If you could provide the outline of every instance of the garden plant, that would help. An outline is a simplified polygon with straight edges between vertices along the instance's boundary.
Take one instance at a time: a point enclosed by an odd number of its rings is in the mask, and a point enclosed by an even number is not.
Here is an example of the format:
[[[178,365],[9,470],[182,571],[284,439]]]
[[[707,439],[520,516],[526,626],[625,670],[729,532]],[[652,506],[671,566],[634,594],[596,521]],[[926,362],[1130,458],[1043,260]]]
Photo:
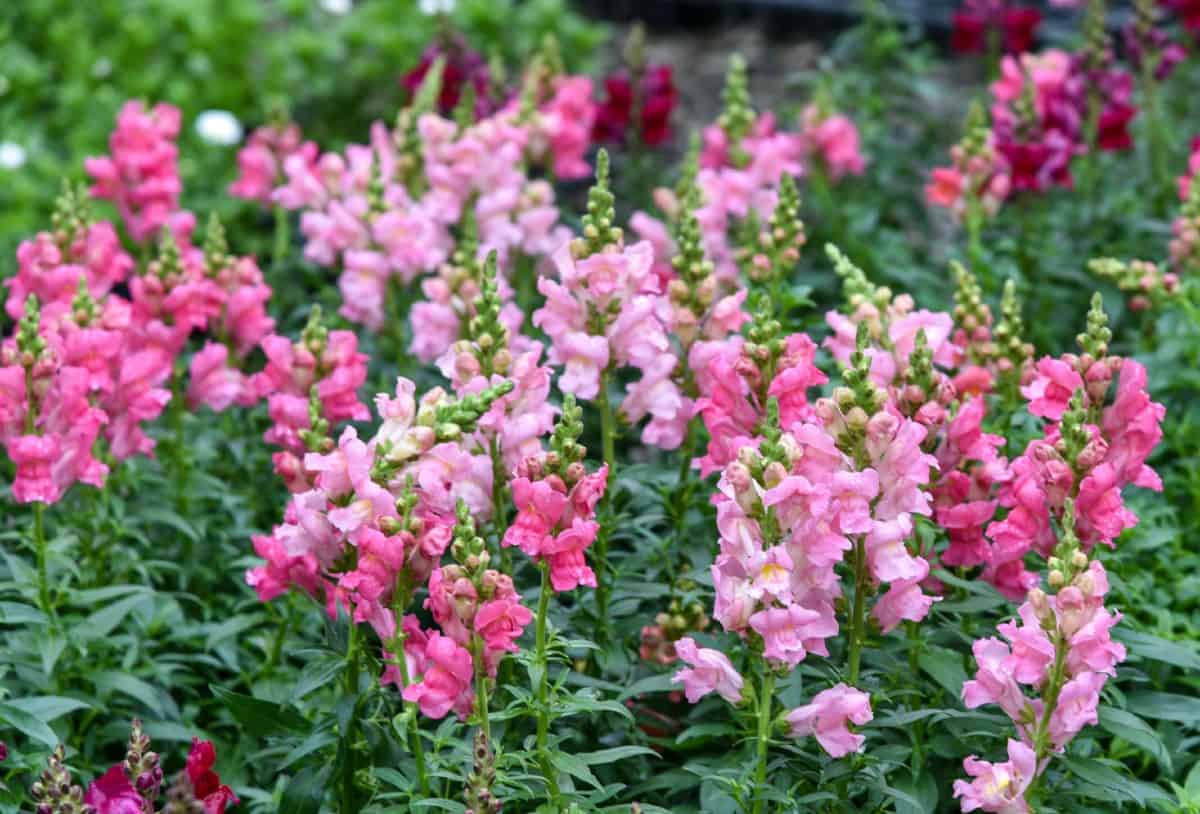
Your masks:
[[[38,0],[0,12],[1,246],[7,250],[0,367],[0,641],[0,811],[69,814],[491,812],[1200,812],[1200,182],[1200,4],[1136,0],[1129,9],[1060,0],[1070,26],[1043,31],[1039,10],[1006,0],[966,0],[955,14],[949,52],[876,0],[789,80],[773,106],[757,101],[755,63],[732,54],[722,86],[688,88],[687,66],[658,61],[654,35],[636,26],[620,37],[557,2],[279,2],[94,4],[64,13]],[[719,115],[690,124],[679,101],[692,93]]]

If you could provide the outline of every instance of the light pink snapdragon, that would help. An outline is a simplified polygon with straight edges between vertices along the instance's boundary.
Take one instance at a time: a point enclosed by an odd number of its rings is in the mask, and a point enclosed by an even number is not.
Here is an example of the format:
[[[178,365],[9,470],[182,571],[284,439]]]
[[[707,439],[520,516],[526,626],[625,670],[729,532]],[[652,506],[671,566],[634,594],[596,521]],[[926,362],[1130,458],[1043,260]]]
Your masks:
[[[793,737],[815,736],[819,744],[831,757],[840,758],[852,752],[860,752],[866,739],[862,735],[850,732],[847,723],[863,725],[871,721],[873,717],[868,694],[840,682],[833,687],[818,693],[810,703],[793,710],[787,714],[786,719]]]

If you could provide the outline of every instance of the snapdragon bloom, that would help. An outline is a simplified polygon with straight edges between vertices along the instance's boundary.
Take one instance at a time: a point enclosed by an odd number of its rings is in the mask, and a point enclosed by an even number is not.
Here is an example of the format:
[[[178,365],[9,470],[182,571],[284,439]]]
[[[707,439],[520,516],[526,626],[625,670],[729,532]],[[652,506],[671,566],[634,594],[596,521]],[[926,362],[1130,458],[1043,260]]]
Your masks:
[[[834,182],[848,175],[860,175],[865,171],[866,161],[861,152],[859,132],[853,121],[844,114],[825,111],[816,103],[807,105],[801,115],[799,135],[807,157],[818,159]]]
[[[674,675],[673,681],[682,683],[689,703],[695,704],[704,696],[715,691],[731,704],[739,704],[742,699],[741,691],[744,683],[742,676],[734,669],[727,656],[719,651],[708,648],[699,648],[691,637],[685,637],[675,641],[675,651],[679,658],[691,666],[680,670]]]
[[[641,143],[650,147],[659,146],[671,137],[670,117],[678,101],[678,95],[673,79],[672,66],[663,64],[646,65],[637,89],[627,72],[617,72],[604,79],[606,97],[597,108],[593,136],[594,141],[619,143],[626,140],[628,131],[632,127]],[[634,122],[635,89],[637,96],[639,118]]]
[[[1005,0],[967,0],[963,7],[954,13],[951,46],[961,53],[982,53],[988,49],[990,37],[997,37],[1005,53],[1019,54],[1029,50],[1032,45],[1041,21],[1041,14],[1036,8],[1012,4]]]
[[[110,156],[86,159],[85,168],[94,181],[92,196],[115,201],[132,239],[141,242],[156,235],[178,211],[182,187],[178,172],[176,139],[180,131],[181,112],[169,104],[159,104],[147,111],[141,102],[134,100],[125,103],[118,114],[116,128],[110,138]]]
[[[967,812],[979,810],[1001,814],[1028,814],[1030,809],[1023,796],[1037,773],[1037,762],[1035,753],[1028,745],[1020,741],[1009,739],[1008,744],[1008,762],[991,763],[970,756],[964,762],[964,767],[972,781],[956,780],[954,784],[954,796],[961,799],[962,811]]]
[[[833,687],[818,693],[809,704],[796,708],[787,714],[786,719],[793,737],[815,736],[819,744],[831,757],[840,758],[852,752],[860,752],[865,740],[864,736],[850,732],[847,723],[853,723],[861,726],[871,721],[873,717],[868,694],[840,682]]]
[[[275,189],[284,179],[284,164],[293,157],[310,165],[315,162],[318,154],[317,145],[311,141],[304,141],[299,127],[293,123],[263,125],[253,131],[245,146],[240,149],[237,155],[239,177],[228,187],[229,194],[238,198],[256,202],[267,208],[272,204]]]

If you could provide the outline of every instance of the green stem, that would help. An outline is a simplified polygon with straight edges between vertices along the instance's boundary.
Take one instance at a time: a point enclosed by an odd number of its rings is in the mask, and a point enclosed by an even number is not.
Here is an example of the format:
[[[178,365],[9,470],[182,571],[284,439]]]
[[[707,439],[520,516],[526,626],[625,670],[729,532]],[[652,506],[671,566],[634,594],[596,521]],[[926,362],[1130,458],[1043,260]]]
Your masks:
[[[968,264],[972,272],[981,279],[984,292],[988,294],[995,293],[996,289],[991,269],[985,260],[982,242],[982,230],[984,219],[982,205],[976,196],[972,194],[968,198],[965,222],[968,240],[967,252]]]
[[[260,674],[265,676],[270,675],[279,662],[281,655],[283,645],[287,635],[290,631],[291,622],[291,618],[290,614],[285,614],[283,620],[277,627],[276,633],[269,652],[267,661],[264,665]]]
[[[357,625],[350,618],[347,647],[346,693],[356,701],[344,733],[345,757],[343,764],[342,790],[340,811],[344,814],[351,814],[357,810],[355,804],[355,775],[354,742],[357,720],[357,700],[359,677],[358,652],[359,638]]]
[[[488,707],[487,676],[485,653],[485,645],[482,638],[478,634],[474,634],[472,644],[475,677],[476,713],[479,720],[479,725],[488,744],[494,751],[490,731],[490,723]]]
[[[49,617],[53,617],[53,609],[50,597],[47,560],[47,543],[44,530],[44,518],[45,504],[36,500],[33,504],[33,533],[36,552],[38,575],[38,590],[39,604],[44,613]]]
[[[497,545],[499,552],[502,573],[512,574],[512,558],[511,549],[503,546],[502,542],[507,526],[507,473],[498,439],[492,438],[489,445],[489,451],[492,462],[493,474],[493,486],[492,490],[493,510],[492,520],[496,535]]]
[[[596,603],[598,628],[597,639],[602,642],[607,641],[608,625],[608,605],[611,586],[608,563],[608,548],[611,521],[612,487],[615,481],[616,466],[615,455],[615,418],[609,396],[610,372],[607,368],[601,374],[597,405],[600,411],[602,451],[604,462],[607,467],[607,485],[601,503],[603,513],[595,547],[595,561],[597,578]]]
[[[766,784],[768,749],[771,729],[775,676],[769,665],[764,660],[762,683],[758,701],[758,714],[756,746],[756,768],[754,792],[753,814],[761,814],[764,810],[764,799],[763,794]]]
[[[1043,695],[1043,713],[1034,734],[1034,749],[1038,766],[1050,755],[1054,748],[1049,737],[1049,725],[1056,708],[1062,688],[1065,682],[1066,656],[1070,645],[1061,634],[1055,633],[1055,659]],[[1031,800],[1036,799],[1040,778],[1040,774],[1033,778],[1025,795]]]
[[[403,705],[408,709],[409,717],[410,739],[412,743],[412,750],[417,772],[418,786],[423,797],[427,798],[431,795],[426,766],[423,743],[421,737],[417,706],[406,701],[402,701]],[[393,641],[392,648],[395,658],[395,662],[400,677],[401,693],[409,686],[410,678],[408,674],[406,657],[404,648],[406,637],[404,633],[400,632]]]
[[[274,205],[274,244],[272,256],[272,267],[277,271],[281,270],[287,255],[290,242],[290,227],[287,210],[281,206]]]
[[[550,713],[548,695],[548,657],[546,645],[546,628],[550,597],[552,593],[548,564],[544,561],[540,561],[539,566],[541,573],[541,590],[537,615],[535,622],[535,662],[539,668],[539,678],[537,688],[537,754],[548,788],[552,804],[558,808],[561,794],[557,781],[557,774],[553,766],[547,743],[550,720]]]
[[[853,556],[855,592],[850,623],[848,662],[848,681],[851,686],[857,686],[860,671],[861,653],[865,637],[866,573],[866,555],[864,538],[860,536],[855,539]]]
[[[1151,63],[1148,50],[1142,61],[1141,70],[1141,79],[1148,126],[1148,149],[1151,173],[1155,189],[1153,200],[1156,215],[1164,198],[1162,191],[1169,183],[1167,160],[1166,134],[1163,129],[1158,83],[1154,75],[1155,65]]]

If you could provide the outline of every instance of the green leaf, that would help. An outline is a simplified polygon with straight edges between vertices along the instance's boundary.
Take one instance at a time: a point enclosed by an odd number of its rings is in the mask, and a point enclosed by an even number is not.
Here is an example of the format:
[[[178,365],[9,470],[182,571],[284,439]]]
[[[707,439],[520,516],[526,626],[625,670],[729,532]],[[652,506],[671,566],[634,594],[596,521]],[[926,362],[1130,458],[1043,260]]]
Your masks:
[[[1077,786],[1076,790],[1082,795],[1094,799],[1104,800],[1121,799],[1135,802],[1144,807],[1151,800],[1170,801],[1170,797],[1160,789],[1149,784],[1127,778],[1108,766],[1096,760],[1071,757],[1064,757],[1061,762],[1084,783]]]
[[[738,733],[738,729],[730,723],[714,722],[706,722],[690,726],[681,732],[676,738],[676,744],[681,745],[698,741],[703,742],[714,738],[727,737],[735,737]]]
[[[99,610],[91,614],[86,621],[75,628],[76,635],[83,641],[93,641],[107,636],[139,605],[147,600],[147,594],[135,594]]]
[[[294,707],[239,693],[214,685],[209,686],[215,697],[223,703],[248,734],[260,737],[282,734],[289,731],[298,733],[311,731],[312,726]]]
[[[936,779],[927,771],[923,771],[915,778],[906,771],[894,778],[889,778],[890,786],[906,797],[894,796],[896,804],[896,814],[923,814],[937,810],[939,794]],[[911,803],[915,800],[917,805]]]
[[[303,771],[292,777],[285,788],[280,801],[279,814],[319,814],[325,794],[325,788],[333,766],[327,765],[316,771]]]
[[[59,739],[47,724],[30,713],[10,703],[0,703],[0,720],[30,738],[52,748],[58,745]]]
[[[1173,773],[1170,753],[1156,731],[1140,718],[1128,711],[1106,706],[1099,710],[1100,725],[1109,732],[1152,754],[1168,775]]]
[[[30,714],[39,720],[47,723],[72,712],[82,709],[91,709],[92,705],[77,699],[60,696],[36,696],[11,699],[6,703]]]
[[[959,653],[940,647],[933,646],[928,650],[919,654],[918,661],[920,668],[931,677],[954,698],[958,698],[963,684],[967,679],[967,674],[963,664],[963,658]]]
[[[1161,662],[1192,671],[1200,671],[1200,653],[1186,643],[1167,640],[1147,633],[1122,629],[1118,627],[1114,632],[1113,638],[1123,643],[1128,647],[1131,654],[1147,659]]]
[[[607,764],[639,755],[651,755],[658,760],[659,754],[644,746],[632,745],[626,746],[615,747],[586,753],[577,753],[576,756],[586,764],[590,766]]]
[[[411,804],[411,809],[435,809],[463,814],[466,810],[465,804],[452,800],[437,798],[430,798],[416,801]]]
[[[557,752],[552,757],[553,764],[560,770],[598,789],[602,788],[601,784],[591,771],[587,764],[581,760],[578,756],[562,752]]]
[[[620,701],[643,694],[665,692],[680,688],[672,679],[672,673],[663,673],[638,680],[624,690],[620,696]]]
[[[1129,710],[1143,717],[1159,720],[1166,720],[1194,725],[1200,718],[1200,698],[1161,692],[1144,692],[1130,695],[1126,702]]]

